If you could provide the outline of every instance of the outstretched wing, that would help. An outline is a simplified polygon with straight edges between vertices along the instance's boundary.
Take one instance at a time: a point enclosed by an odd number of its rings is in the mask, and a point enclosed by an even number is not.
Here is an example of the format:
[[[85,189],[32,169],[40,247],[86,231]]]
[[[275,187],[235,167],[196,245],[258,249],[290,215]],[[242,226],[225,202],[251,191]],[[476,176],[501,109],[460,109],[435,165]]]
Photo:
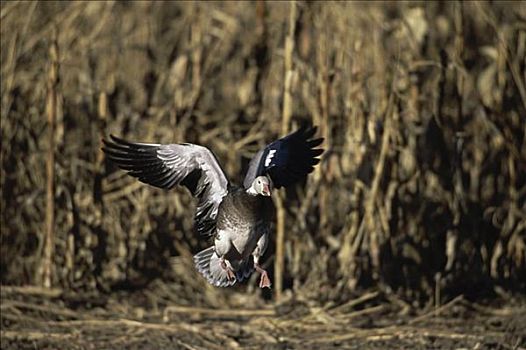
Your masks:
[[[218,208],[223,198],[227,193],[229,184],[224,172],[213,153],[205,147],[189,143],[177,144],[157,144],[129,142],[111,135],[111,141],[103,139],[104,145],[103,150],[108,158],[130,175],[142,182],[163,189],[170,189],[178,185],[184,185],[189,189],[193,196],[199,199],[196,213],[194,218],[197,230],[201,235],[208,236],[214,234],[215,224]]]
[[[244,181],[244,187],[248,188],[257,176],[268,175],[272,180],[275,188],[290,186],[310,173],[314,170],[314,166],[320,161],[319,156],[323,153],[323,149],[315,149],[323,142],[323,138],[312,139],[317,129],[316,127],[309,128],[303,127],[298,130],[268,145],[257,153],[251,161],[246,175]]]

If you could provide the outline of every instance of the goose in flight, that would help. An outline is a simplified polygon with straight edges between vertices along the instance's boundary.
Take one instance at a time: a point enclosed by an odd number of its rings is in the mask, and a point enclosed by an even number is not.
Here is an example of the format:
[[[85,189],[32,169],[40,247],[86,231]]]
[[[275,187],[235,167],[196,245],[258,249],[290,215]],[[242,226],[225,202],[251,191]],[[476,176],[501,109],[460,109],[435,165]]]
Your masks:
[[[190,143],[172,144],[161,144],[130,142],[111,135],[109,140],[103,140],[104,144],[103,150],[108,158],[127,173],[142,182],[163,189],[171,189],[178,185],[185,186],[198,201],[194,221],[195,228],[199,235],[205,238],[213,238],[213,245],[194,255],[194,261],[197,269],[211,285],[222,287],[226,287],[248,278],[254,270],[261,274],[259,286],[263,288],[272,286],[267,273],[260,265],[260,259],[267,247],[274,208],[270,198],[272,189],[290,186],[313,171],[323,150],[316,147],[323,142],[322,138],[313,139],[317,127],[303,127],[298,130],[269,144],[258,152],[251,161],[242,186],[235,186],[229,182],[216,157],[208,148]]]

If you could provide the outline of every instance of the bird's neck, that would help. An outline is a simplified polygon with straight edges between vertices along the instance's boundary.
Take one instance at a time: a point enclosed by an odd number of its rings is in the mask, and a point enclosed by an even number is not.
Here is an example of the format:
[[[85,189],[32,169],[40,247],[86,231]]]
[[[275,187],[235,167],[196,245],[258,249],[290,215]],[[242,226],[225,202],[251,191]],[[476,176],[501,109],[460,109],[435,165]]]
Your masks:
[[[251,186],[252,187],[249,187],[246,191],[246,193],[252,196],[257,196],[258,194],[256,190]]]

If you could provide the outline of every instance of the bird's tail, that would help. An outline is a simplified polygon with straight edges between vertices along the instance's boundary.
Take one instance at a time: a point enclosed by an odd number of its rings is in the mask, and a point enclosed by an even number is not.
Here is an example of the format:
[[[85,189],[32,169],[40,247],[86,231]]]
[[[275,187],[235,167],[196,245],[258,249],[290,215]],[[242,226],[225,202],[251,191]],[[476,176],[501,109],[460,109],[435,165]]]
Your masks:
[[[205,278],[209,283],[215,286],[220,287],[227,287],[235,284],[237,279],[229,280],[228,276],[226,271],[222,268],[221,263],[219,256],[215,253],[213,245],[212,246],[194,255],[194,259],[195,265],[197,269]]]

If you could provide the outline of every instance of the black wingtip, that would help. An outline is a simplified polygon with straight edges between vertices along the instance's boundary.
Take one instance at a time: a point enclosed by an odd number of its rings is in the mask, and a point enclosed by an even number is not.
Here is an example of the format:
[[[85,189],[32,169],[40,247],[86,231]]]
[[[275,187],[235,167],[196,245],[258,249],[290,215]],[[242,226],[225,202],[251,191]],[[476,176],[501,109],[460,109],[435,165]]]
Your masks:
[[[314,125],[314,126],[309,123],[302,123],[298,129],[288,135],[290,137],[297,137],[301,138],[305,140],[308,140],[313,137],[316,133],[318,129],[318,126]]]
[[[106,154],[107,154],[114,144],[114,143],[106,138],[102,138],[102,143],[103,145],[100,149]],[[111,138],[111,135],[110,136]]]
[[[314,148],[320,145],[324,142],[324,138],[318,138],[316,139],[312,139],[307,141],[307,144],[309,148]]]
[[[110,139],[114,142],[118,144],[125,145],[131,145],[132,143],[123,139],[112,134],[110,134]]]
[[[315,135],[318,129],[318,126],[313,126],[309,128],[305,133],[306,138],[309,139]]]
[[[104,149],[104,146],[111,147],[116,144],[122,143],[124,140],[121,139],[112,134],[109,135],[109,139],[107,138],[102,138],[102,143],[105,145],[101,148]]]
[[[310,156],[313,157],[317,157],[321,155],[324,151],[323,149],[311,149],[309,153]]]
[[[109,155],[116,150],[120,149],[123,145],[117,141],[121,139],[119,139],[114,136],[111,133],[109,139],[105,138],[102,139],[103,145],[101,149],[105,154]]]

